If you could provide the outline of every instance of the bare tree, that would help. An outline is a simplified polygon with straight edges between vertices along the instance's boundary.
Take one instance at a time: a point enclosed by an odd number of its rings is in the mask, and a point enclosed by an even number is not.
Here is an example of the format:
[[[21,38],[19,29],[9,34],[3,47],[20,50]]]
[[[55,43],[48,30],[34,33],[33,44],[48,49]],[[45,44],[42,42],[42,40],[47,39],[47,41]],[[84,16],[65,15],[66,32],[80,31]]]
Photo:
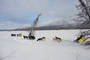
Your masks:
[[[88,0],[84,0],[86,1],[86,5],[85,3],[83,0],[79,0],[80,3],[82,7],[85,11],[85,12],[89,19],[90,21],[90,15],[88,10],[89,6],[86,6],[89,5],[88,2]]]
[[[80,25],[78,26],[83,27],[89,28],[90,26],[90,0],[77,0],[81,3],[76,7],[80,10],[79,11],[77,15],[78,16],[77,21],[80,22]]]

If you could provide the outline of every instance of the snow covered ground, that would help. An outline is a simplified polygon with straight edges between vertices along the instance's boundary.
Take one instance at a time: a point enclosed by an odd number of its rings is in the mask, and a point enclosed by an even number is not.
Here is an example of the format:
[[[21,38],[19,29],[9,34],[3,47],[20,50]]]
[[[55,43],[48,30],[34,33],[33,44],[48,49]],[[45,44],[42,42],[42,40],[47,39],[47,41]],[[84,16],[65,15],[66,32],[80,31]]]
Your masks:
[[[35,36],[36,34],[36,39],[36,40],[30,40],[24,39],[21,37],[11,37],[11,33],[22,33],[24,35],[28,35],[28,32],[24,31],[1,31],[0,34],[0,60],[90,60],[90,50],[89,46],[85,46],[72,42],[76,39],[79,32],[79,30],[45,30],[47,31],[43,30],[41,31],[36,31]],[[53,41],[53,38],[56,36],[62,38],[63,41],[59,43],[57,41]],[[44,35],[46,38],[46,40],[42,41],[37,41],[39,42],[35,41],[38,39],[37,38],[43,37]]]

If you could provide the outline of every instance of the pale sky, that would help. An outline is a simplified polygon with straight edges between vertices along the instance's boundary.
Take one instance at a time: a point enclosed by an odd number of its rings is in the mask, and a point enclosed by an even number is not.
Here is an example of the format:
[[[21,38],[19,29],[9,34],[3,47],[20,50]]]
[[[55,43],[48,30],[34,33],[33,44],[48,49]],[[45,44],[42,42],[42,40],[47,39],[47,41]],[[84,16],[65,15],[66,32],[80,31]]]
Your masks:
[[[67,16],[71,16],[75,14],[77,9],[76,8],[77,3],[78,5],[78,0],[0,0],[0,22],[9,22],[23,24],[32,24],[34,19],[35,19],[36,16],[40,13],[42,13],[42,16],[40,18],[39,23],[44,22],[48,22],[50,20],[54,21],[52,20],[57,20],[61,19],[60,20]]]

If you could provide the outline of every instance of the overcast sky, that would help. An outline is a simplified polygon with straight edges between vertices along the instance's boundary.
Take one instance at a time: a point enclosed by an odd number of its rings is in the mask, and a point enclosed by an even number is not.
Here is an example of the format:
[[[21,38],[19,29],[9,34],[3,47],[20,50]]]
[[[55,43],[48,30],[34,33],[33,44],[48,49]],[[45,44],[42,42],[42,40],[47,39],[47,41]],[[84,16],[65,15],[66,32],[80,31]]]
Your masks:
[[[78,0],[0,0],[0,22],[9,22],[7,21],[21,24],[32,24],[32,23],[36,16],[40,13],[42,13],[42,16],[40,18],[39,23],[43,22],[47,22],[51,20],[53,21],[54,20],[59,20],[60,18],[60,20],[67,16],[71,16],[76,13],[76,6],[75,8],[76,4],[77,6]]]

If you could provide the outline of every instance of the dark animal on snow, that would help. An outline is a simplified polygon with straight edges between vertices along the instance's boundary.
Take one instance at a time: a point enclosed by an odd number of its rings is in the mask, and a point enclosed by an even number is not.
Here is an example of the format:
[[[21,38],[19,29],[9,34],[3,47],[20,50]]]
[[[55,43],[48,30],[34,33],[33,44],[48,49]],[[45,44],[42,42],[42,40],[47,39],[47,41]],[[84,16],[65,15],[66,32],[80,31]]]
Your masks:
[[[24,39],[28,39],[30,37],[26,36],[23,36]]]
[[[30,40],[31,39],[34,40],[35,38],[35,37],[31,32],[28,36]]]
[[[37,41],[44,40],[46,38],[44,37],[40,38],[39,37]]]
[[[16,36],[16,34],[11,34],[11,36]]]
[[[56,37],[52,39],[56,41],[58,42],[61,42],[61,38],[57,37]]]
[[[28,36],[28,38],[34,40],[35,38],[35,36]]]
[[[24,39],[29,39],[34,40],[36,38],[33,36],[23,36]]]

